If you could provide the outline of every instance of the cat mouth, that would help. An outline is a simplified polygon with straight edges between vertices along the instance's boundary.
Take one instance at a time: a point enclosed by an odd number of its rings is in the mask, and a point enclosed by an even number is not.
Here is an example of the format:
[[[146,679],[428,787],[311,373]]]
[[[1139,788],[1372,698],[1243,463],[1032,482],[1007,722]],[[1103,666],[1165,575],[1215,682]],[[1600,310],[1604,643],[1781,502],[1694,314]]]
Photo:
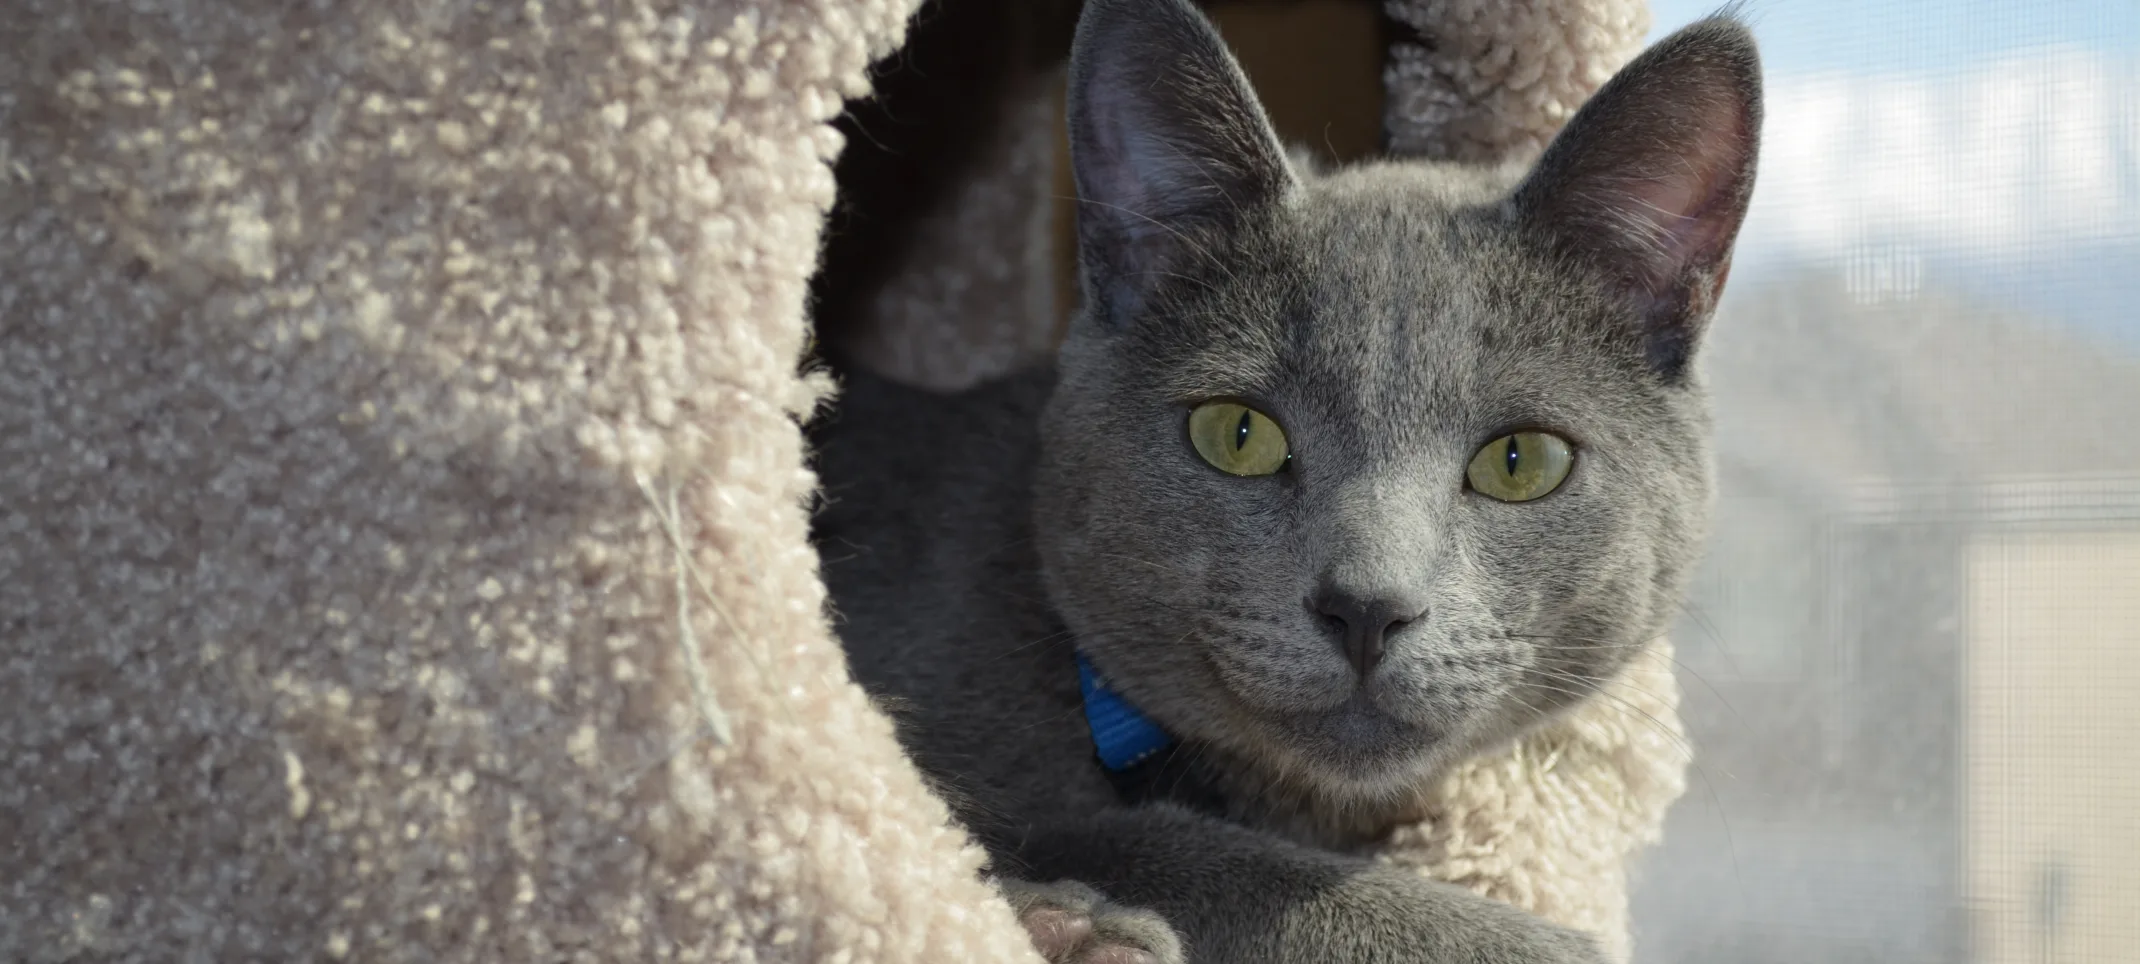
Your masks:
[[[1290,716],[1278,722],[1293,746],[1318,765],[1348,771],[1382,771],[1394,763],[1425,755],[1443,742],[1447,735],[1441,728],[1402,719],[1377,705],[1365,690],[1356,692],[1341,705],[1319,712]]]

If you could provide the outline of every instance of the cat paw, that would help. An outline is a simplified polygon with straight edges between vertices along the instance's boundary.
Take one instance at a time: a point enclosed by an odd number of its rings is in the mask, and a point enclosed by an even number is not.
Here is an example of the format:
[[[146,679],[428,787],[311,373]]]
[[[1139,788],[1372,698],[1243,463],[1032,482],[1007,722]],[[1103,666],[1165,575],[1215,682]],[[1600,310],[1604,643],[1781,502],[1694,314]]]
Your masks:
[[[1034,942],[1035,948],[1052,964],[1185,964],[1180,940],[1163,918],[1151,911],[1112,904],[1091,887],[1071,881],[1040,884],[1005,878],[996,882]]]

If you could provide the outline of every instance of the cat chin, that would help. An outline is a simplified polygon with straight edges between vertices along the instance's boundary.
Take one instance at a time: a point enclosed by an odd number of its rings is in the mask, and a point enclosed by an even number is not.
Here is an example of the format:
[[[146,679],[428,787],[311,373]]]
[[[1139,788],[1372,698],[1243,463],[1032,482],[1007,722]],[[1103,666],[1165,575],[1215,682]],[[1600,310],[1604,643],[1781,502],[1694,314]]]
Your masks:
[[[1364,697],[1357,697],[1336,708],[1320,712],[1290,714],[1273,722],[1277,755],[1285,760],[1285,768],[1318,784],[1333,784],[1375,793],[1417,780],[1451,752],[1452,734],[1444,728],[1405,721],[1381,709]]]
[[[1303,752],[1307,748],[1288,748],[1282,761],[1266,757],[1267,773],[1276,785],[1293,788],[1291,793],[1307,811],[1329,816],[1368,817],[1405,806],[1416,800],[1420,791],[1461,756],[1438,744],[1405,753],[1344,757]]]
[[[1513,740],[1524,727],[1514,725],[1498,710],[1484,709],[1441,725],[1404,721],[1362,698],[1332,711],[1261,718],[1255,726],[1236,729],[1236,737],[1249,734],[1256,744],[1238,756],[1277,785],[1292,788],[1316,809],[1374,820],[1416,803],[1420,792],[1456,764]]]

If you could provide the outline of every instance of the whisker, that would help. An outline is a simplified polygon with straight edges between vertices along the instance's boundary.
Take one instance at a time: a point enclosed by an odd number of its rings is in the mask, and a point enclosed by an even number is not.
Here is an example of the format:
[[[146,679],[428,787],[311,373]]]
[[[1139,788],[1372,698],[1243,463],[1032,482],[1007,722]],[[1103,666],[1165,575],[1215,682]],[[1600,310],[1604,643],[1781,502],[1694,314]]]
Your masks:
[[[1587,692],[1552,685],[1536,681],[1528,681],[1530,685],[1580,699],[1584,699],[1594,695],[1610,700],[1626,710],[1639,715],[1653,726],[1659,734],[1673,741],[1681,750],[1690,764],[1694,762],[1695,755],[1691,742],[1682,734],[1676,733],[1658,718],[1625,698],[1602,690],[1593,689]]]
[[[1692,620],[1708,640],[1724,658],[1730,671],[1735,675],[1743,675],[1743,671],[1737,663],[1736,658],[1729,647],[1708,617],[1693,602],[1681,600],[1676,603],[1679,609]]]
[[[1547,670],[1548,677],[1580,687],[1592,687],[1591,692],[1627,703],[1631,709],[1646,713],[1617,694],[1610,692],[1608,687],[1621,687],[1661,702],[1667,701],[1662,695],[1624,680],[1611,680],[1559,670]],[[1662,725],[1653,715],[1652,720]]]
[[[1732,716],[1735,723],[1743,730],[1750,730],[1743,718],[1732,702],[1717,687],[1695,668],[1674,656],[1667,656],[1671,663],[1696,679]],[[1504,635],[1514,638],[1553,640],[1575,640],[1605,644],[1594,646],[1556,646],[1556,650],[1578,651],[1623,648],[1620,644],[1598,637],[1505,633]],[[1645,646],[1666,637],[1662,634],[1638,645]]]
[[[1743,872],[1740,867],[1735,838],[1726,810],[1709,774],[1708,769],[1694,753],[1690,743],[1683,735],[1675,737],[1674,742],[1680,746],[1686,755],[1686,763],[1701,781],[1705,792],[1723,825],[1734,866],[1735,875],[1739,875],[1743,885]],[[1622,699],[1621,704],[1640,713],[1669,736],[1673,735],[1654,717]],[[1544,687],[1561,692],[1568,692],[1554,687]]]
[[[1018,645],[997,655],[993,661],[1000,661],[1019,654],[1036,647],[1049,647],[1057,644],[1074,643],[1076,634],[1073,630],[1064,629]]]

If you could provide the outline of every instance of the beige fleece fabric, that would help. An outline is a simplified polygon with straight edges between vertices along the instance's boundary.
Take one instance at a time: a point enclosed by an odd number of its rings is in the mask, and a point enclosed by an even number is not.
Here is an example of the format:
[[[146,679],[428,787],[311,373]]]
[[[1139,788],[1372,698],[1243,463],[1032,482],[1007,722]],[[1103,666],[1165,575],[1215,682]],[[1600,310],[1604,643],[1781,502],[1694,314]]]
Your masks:
[[[1048,357],[1059,334],[1060,292],[1052,230],[1062,205],[1055,202],[1063,77],[1061,70],[1037,69],[1009,74],[995,104],[1001,113],[948,199],[931,207],[894,255],[898,262],[864,307],[866,322],[843,347],[850,355],[909,385],[954,392]]]
[[[0,647],[0,961],[1037,961],[1020,927],[974,876],[981,858],[895,747],[890,728],[846,677],[805,533],[808,476],[797,424],[823,386],[797,379],[805,294],[839,145],[825,124],[900,36],[912,0],[381,0],[290,3],[279,0],[12,0],[0,19]]]
[[[1670,642],[1659,639],[1592,700],[1567,717],[1526,737],[1507,751],[1468,762],[1446,777],[1421,800],[1421,820],[1396,832],[1383,844],[1380,858],[1470,888],[1596,935],[1613,960],[1629,961],[1633,950],[1628,918],[1630,864],[1644,848],[1660,839],[1664,813],[1683,793],[1691,751],[1677,714],[1678,695]]]
[[[798,375],[806,282],[831,194],[832,116],[898,39],[915,0],[10,0],[0,18],[0,422],[0,961],[1036,961],[1020,928],[974,875],[982,857],[928,792],[846,670],[827,628],[804,512],[810,486],[798,426],[826,386]],[[1390,855],[1624,942],[1624,860],[1677,790],[1676,746],[1610,700],[1594,711],[1450,778]],[[1638,689],[1669,698],[1669,676]]]
[[[1393,44],[1386,69],[1385,131],[1390,149],[1402,154],[1478,162],[1534,157],[1583,102],[1640,49],[1650,27],[1648,0],[1384,0],[1385,12],[1410,36]]]

